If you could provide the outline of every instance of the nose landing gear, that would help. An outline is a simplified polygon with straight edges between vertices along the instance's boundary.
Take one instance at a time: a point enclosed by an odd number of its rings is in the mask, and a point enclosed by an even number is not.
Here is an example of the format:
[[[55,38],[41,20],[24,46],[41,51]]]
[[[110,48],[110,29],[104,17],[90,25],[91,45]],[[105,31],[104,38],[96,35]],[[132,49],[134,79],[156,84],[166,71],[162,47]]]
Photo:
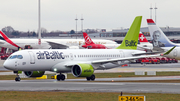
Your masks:
[[[18,74],[18,71],[14,71],[14,72],[17,76],[15,79],[16,82],[21,80],[21,79]]]

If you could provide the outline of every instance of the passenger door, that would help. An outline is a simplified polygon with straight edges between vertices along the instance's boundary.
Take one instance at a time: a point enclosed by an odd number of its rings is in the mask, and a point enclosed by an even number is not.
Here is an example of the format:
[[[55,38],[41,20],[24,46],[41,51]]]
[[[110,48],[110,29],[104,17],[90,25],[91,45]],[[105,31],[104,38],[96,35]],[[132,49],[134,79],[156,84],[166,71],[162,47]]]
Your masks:
[[[29,51],[28,52],[30,56],[30,64],[35,64],[35,57],[33,53],[34,52]]]

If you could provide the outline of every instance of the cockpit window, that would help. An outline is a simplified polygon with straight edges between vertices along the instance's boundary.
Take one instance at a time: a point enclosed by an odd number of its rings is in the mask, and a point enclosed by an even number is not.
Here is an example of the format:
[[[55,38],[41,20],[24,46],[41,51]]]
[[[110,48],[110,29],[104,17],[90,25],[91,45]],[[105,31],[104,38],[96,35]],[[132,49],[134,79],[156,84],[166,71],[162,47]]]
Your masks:
[[[17,58],[17,55],[14,55],[9,58],[9,59],[13,59]]]
[[[22,55],[18,55],[17,57],[18,59],[22,59],[24,57]]]
[[[13,59],[17,58],[18,59],[22,59],[24,57],[21,55],[13,55],[9,57],[9,59]]]

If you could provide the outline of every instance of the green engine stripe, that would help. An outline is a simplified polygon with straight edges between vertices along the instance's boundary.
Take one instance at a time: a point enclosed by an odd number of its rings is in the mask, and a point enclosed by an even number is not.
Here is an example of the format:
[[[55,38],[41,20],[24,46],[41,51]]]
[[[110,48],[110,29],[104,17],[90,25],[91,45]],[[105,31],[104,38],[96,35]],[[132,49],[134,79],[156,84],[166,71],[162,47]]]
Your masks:
[[[81,77],[89,77],[94,73],[94,69],[92,65],[88,64],[84,64],[80,63],[81,64],[78,64],[81,68],[82,71],[80,72],[82,72],[80,76]]]

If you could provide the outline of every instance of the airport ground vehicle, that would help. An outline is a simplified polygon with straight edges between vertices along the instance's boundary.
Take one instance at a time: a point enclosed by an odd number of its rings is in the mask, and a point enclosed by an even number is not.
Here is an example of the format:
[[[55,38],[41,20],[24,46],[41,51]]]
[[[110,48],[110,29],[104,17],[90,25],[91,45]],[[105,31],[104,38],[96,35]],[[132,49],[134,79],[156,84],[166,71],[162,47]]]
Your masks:
[[[6,53],[1,56],[1,60],[5,60],[13,53]]]
[[[151,64],[159,64],[160,62],[160,60],[155,58],[144,58],[137,60],[140,61],[138,62],[142,64],[144,63],[148,64],[146,63]]]
[[[6,48],[2,47],[0,49],[1,49],[0,56],[1,60],[6,60],[13,52],[13,50],[10,50]]]
[[[177,63],[178,61],[179,60],[169,58],[167,57],[151,57],[147,58],[144,58],[138,59],[137,58],[136,63],[142,63],[143,64],[144,63],[149,64],[153,64],[166,63]]]

